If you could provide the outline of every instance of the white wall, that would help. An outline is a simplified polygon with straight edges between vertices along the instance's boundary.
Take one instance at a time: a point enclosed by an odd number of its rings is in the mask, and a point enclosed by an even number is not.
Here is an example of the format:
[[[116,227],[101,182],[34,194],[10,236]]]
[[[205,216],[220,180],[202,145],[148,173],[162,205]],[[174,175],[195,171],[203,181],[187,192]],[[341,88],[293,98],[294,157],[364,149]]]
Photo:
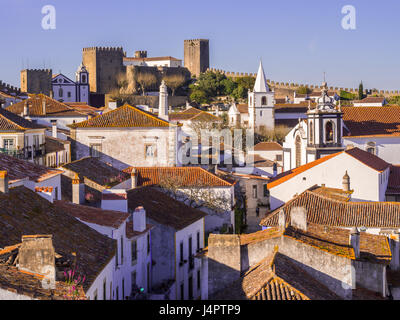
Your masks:
[[[384,195],[387,186],[388,170],[384,173],[385,177],[380,184],[380,173],[345,153],[343,153],[305,171],[282,183],[274,187],[270,188],[270,195],[271,211],[282,205],[292,198],[296,194],[300,194],[312,186],[325,184],[327,187],[338,188],[342,189],[342,179],[347,169],[350,180],[351,189],[355,191],[352,195],[352,201],[385,201]]]

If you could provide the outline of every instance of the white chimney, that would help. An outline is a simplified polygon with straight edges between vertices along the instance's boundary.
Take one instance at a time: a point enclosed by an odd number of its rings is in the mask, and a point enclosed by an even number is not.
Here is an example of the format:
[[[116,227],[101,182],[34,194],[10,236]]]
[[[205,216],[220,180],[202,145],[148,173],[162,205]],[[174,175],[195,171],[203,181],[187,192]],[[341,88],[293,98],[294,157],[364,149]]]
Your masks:
[[[29,109],[27,99],[24,104],[23,112],[23,116],[24,118],[28,116],[29,116]]]
[[[80,178],[79,178],[78,174],[75,174],[75,176],[72,180],[72,202],[75,204],[83,204],[85,201],[85,184],[81,182]]]
[[[356,228],[358,227],[353,227],[350,232],[349,241],[350,246],[352,246],[354,250],[354,253],[356,258],[360,258],[360,234],[358,229]]]
[[[111,110],[115,110],[117,107],[117,101],[112,101],[111,99],[108,103],[108,108]]]
[[[158,117],[164,120],[168,121],[169,118],[168,113],[168,92],[167,87],[164,80],[162,80],[159,93],[159,112]]]
[[[291,226],[304,231],[307,231],[307,213],[305,208],[303,207],[294,207],[293,209],[292,207],[290,214],[291,222]]]
[[[52,136],[53,138],[57,138],[57,120],[51,120],[52,128]]]
[[[8,192],[8,172],[6,171],[0,171],[0,192],[7,194]]]
[[[139,232],[143,232],[146,228],[146,213],[143,207],[137,207],[133,213],[133,230]]]
[[[286,215],[284,211],[285,210],[280,210],[278,214],[278,225],[279,229],[283,229],[283,231],[286,227]]]
[[[43,115],[46,115],[46,102],[44,96],[42,99],[42,111]]]
[[[131,188],[133,189],[137,188],[137,178],[138,180],[136,169],[134,168],[132,168],[131,175]]]

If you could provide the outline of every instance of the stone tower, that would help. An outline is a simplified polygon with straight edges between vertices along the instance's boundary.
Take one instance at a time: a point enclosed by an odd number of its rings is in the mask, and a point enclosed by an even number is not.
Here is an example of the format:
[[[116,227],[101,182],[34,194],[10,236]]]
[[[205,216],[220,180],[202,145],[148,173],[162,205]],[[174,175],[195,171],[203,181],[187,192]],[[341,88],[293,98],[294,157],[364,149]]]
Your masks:
[[[184,40],[184,66],[189,69],[190,72],[197,77],[202,73],[206,71],[209,67],[209,39],[195,39],[191,40]]]
[[[42,93],[49,96],[51,91],[52,69],[25,69],[20,72],[21,90],[23,92],[32,93],[37,94]]]
[[[271,91],[267,83],[262,63],[261,61],[260,63],[253,91],[249,91],[248,96],[248,101],[249,123],[250,128],[254,129],[258,128],[259,129],[263,128],[266,129],[273,130],[275,122],[274,117],[274,92]]]
[[[169,120],[168,113],[168,92],[167,87],[164,80],[162,80],[159,93],[159,112],[158,117],[162,119],[167,121]]]
[[[125,68],[123,65],[123,57],[125,56],[122,47],[113,48],[106,47],[91,47],[87,48],[83,48],[82,55],[82,62],[85,66],[89,74],[89,86],[91,92],[101,93],[105,94],[108,93],[117,87],[117,81],[120,74],[125,74]]]
[[[328,96],[328,90],[327,83],[323,82],[323,89],[320,97],[316,99],[317,106],[312,110],[310,105],[307,114],[307,125],[308,129],[307,138],[307,163],[311,162],[330,154],[342,151],[345,149],[342,138],[343,126],[343,114],[340,107],[337,107],[334,103],[334,99]]]

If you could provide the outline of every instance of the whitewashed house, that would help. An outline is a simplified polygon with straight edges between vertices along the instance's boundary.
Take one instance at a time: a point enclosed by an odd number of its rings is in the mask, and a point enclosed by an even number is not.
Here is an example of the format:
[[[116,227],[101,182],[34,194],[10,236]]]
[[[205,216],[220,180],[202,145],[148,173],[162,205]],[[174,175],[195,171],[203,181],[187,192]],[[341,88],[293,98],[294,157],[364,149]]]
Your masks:
[[[102,114],[82,122],[69,125],[71,129],[72,148],[75,160],[88,156],[97,157],[102,161],[110,163],[115,167],[121,169],[131,166],[168,166],[179,165],[178,151],[179,147],[178,135],[180,131],[180,127],[135,107],[126,104],[116,109]]]

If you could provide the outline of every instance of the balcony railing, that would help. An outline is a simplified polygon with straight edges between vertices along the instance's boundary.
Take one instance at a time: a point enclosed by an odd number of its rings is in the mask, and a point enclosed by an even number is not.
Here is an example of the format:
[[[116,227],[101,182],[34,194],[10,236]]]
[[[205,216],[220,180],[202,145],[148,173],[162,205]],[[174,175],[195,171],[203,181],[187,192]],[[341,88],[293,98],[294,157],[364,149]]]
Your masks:
[[[32,159],[32,151],[33,153],[33,158],[36,158],[41,157],[45,155],[45,145],[43,144],[41,145],[40,145],[38,149],[33,146],[29,146],[21,149],[9,148],[0,148],[0,153],[1,153],[20,159],[28,160]]]

